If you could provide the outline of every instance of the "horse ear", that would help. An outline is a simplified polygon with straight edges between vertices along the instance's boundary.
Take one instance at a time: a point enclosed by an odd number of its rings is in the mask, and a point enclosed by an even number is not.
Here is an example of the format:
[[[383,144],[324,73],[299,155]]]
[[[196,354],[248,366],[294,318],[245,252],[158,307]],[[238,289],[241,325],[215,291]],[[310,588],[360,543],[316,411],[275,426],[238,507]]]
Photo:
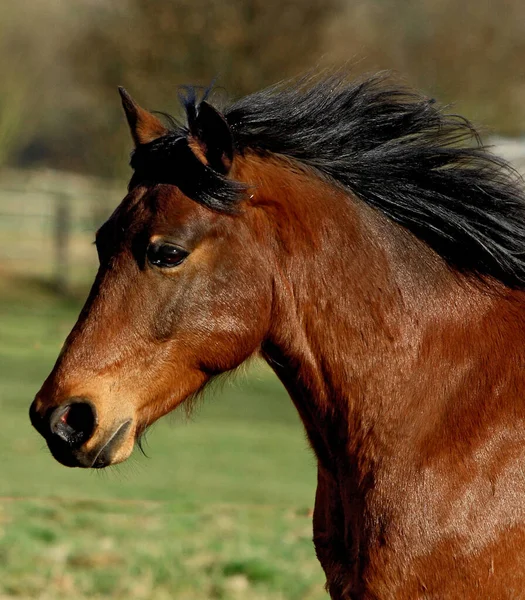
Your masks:
[[[199,160],[221,174],[226,175],[230,170],[233,159],[233,137],[229,126],[224,116],[216,109],[205,101],[201,101],[196,110],[188,111],[188,124],[190,135],[190,147]]]
[[[168,133],[167,129],[158,118],[138,105],[131,97],[123,87],[119,87],[118,90],[121,97],[123,107],[129,126],[132,138],[136,146],[150,142]]]

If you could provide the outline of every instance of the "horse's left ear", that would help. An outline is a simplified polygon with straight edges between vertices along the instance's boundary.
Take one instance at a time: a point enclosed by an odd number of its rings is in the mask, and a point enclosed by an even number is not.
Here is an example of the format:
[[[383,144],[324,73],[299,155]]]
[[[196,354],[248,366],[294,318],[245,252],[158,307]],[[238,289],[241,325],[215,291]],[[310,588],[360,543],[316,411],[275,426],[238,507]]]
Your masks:
[[[123,87],[119,87],[118,90],[121,97],[123,107],[135,146],[148,143],[168,133],[168,130],[156,116],[139,106],[132,98]]]
[[[188,111],[188,124],[190,135],[189,143],[190,147],[199,160],[216,171],[224,175],[228,173],[233,161],[233,137],[229,126],[224,116],[206,101],[202,101],[194,111]]]

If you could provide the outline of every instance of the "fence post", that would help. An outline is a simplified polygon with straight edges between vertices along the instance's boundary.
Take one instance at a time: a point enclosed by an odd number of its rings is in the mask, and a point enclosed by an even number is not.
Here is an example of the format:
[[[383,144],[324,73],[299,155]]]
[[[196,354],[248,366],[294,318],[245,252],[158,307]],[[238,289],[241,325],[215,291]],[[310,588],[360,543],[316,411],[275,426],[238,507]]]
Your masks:
[[[57,292],[61,295],[67,295],[69,291],[69,246],[71,222],[71,214],[68,196],[63,193],[59,192],[55,194],[55,223],[54,234],[55,256],[55,262],[54,285]]]

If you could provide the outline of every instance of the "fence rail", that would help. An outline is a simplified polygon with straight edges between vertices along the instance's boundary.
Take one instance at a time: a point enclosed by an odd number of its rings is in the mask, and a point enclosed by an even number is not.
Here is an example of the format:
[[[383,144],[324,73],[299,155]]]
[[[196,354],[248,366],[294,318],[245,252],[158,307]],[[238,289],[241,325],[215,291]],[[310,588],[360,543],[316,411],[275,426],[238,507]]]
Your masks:
[[[89,281],[96,269],[97,259],[92,243],[96,229],[104,221],[121,199],[125,191],[125,182],[112,182],[51,171],[24,172],[7,170],[0,173],[0,275],[23,275],[47,280],[61,293],[67,294],[71,287]]]

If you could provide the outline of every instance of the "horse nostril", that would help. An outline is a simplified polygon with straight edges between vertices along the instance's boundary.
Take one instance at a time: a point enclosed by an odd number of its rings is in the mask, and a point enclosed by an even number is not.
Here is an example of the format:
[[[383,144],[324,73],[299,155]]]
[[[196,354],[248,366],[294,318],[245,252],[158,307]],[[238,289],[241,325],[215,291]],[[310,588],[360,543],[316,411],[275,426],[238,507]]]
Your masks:
[[[96,422],[96,416],[95,409],[91,403],[87,402],[75,402],[57,407],[51,415],[49,424],[52,433],[60,438],[71,446],[79,447],[91,437],[95,428]]]

